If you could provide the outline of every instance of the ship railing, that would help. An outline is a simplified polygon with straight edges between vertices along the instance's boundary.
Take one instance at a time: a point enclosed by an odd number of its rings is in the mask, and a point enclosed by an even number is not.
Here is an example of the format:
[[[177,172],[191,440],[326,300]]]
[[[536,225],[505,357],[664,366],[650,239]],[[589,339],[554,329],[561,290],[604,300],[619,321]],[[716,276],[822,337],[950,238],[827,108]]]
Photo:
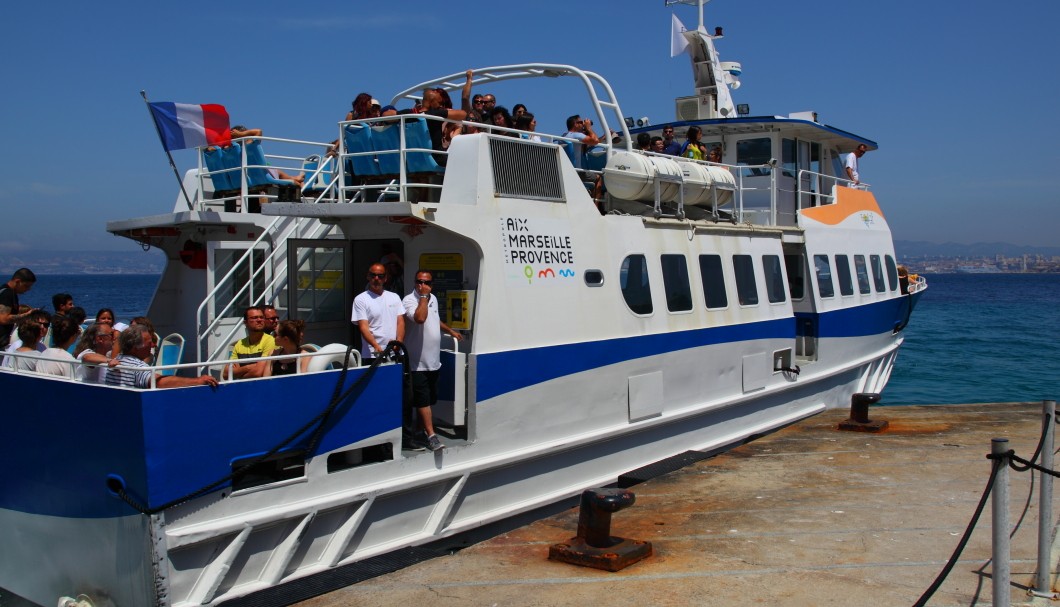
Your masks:
[[[256,240],[249,244],[247,250],[232,264],[232,268],[222,277],[215,282],[214,288],[207,293],[196,310],[196,357],[201,363],[216,360],[243,329],[242,323],[235,324],[222,336],[218,336],[214,341],[218,346],[210,350],[210,342],[224,321],[241,313],[235,309],[238,304],[249,305],[275,304],[281,293],[288,275],[287,248],[284,244],[288,238],[311,239],[324,238],[335,229],[335,225],[321,223],[312,218],[300,217],[278,216],[263,231]],[[256,264],[255,253],[263,248],[271,249],[269,256]],[[261,285],[257,284],[269,268],[275,269],[271,277]],[[294,267],[298,267],[312,252],[308,250],[302,252]],[[219,299],[218,295],[231,289],[233,295],[226,302]],[[244,281],[237,288],[236,279]]]
[[[261,201],[280,201],[284,198],[292,198],[279,187],[296,188],[295,183],[273,177],[267,171],[274,169],[292,175],[305,174],[303,185],[296,190],[292,202],[334,202],[337,177],[334,161],[328,162],[329,143],[260,136],[234,139],[232,148],[220,150],[205,146],[199,149],[198,159],[199,197],[196,204],[199,210],[221,209],[231,212],[254,212]],[[211,167],[207,162],[207,154],[216,155]],[[254,152],[248,144],[255,144],[259,148]]]
[[[840,186],[865,190],[869,190],[871,186],[863,182],[856,185],[850,180],[844,177],[829,175],[805,169],[800,169],[797,174],[796,185],[796,197],[799,209],[825,205],[834,204],[836,200],[835,187]]]
[[[335,348],[326,346],[316,351],[304,351],[297,354],[287,354],[250,359],[226,360],[145,366],[101,365],[74,360],[43,359],[38,352],[29,353],[9,352],[4,355],[17,359],[31,359],[35,361],[47,360],[69,366],[74,370],[80,367],[95,369],[102,367],[110,369],[124,369],[134,373],[151,371],[150,389],[158,389],[157,382],[159,377],[176,375],[188,377],[209,374],[217,378],[223,383],[241,381],[233,376],[233,363],[241,363],[266,361],[270,364],[275,360],[295,361],[295,374],[308,374],[342,367],[345,359],[346,345],[334,344]],[[13,363],[9,366],[0,367],[0,371],[40,378],[80,383],[88,383],[81,379],[37,372],[32,370],[20,369]],[[363,367],[362,359],[356,348],[350,351],[350,368]],[[309,359],[306,372],[301,370],[304,359]]]
[[[928,287],[926,277],[922,276],[915,276],[909,275],[909,285],[907,290],[909,294],[917,293],[926,290]]]

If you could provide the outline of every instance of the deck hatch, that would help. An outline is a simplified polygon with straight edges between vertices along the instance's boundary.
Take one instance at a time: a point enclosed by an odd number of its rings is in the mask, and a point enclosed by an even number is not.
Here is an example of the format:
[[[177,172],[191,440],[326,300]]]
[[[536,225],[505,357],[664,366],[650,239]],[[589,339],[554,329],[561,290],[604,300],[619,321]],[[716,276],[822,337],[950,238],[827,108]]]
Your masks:
[[[519,198],[555,202],[566,202],[562,185],[558,148],[554,146],[508,137],[489,137],[491,162],[496,196],[504,198]]]

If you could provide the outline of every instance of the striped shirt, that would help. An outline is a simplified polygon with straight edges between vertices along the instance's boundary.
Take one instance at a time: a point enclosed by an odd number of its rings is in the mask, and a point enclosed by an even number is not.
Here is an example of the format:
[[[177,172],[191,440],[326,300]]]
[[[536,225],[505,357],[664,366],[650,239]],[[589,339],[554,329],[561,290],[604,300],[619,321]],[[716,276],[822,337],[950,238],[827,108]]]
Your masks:
[[[138,388],[149,388],[151,385],[152,371],[148,369],[149,365],[138,358],[129,355],[121,354],[116,359],[120,366],[131,367],[142,367],[146,370],[139,371],[131,369],[111,368],[106,371],[105,384],[111,386],[133,387]]]

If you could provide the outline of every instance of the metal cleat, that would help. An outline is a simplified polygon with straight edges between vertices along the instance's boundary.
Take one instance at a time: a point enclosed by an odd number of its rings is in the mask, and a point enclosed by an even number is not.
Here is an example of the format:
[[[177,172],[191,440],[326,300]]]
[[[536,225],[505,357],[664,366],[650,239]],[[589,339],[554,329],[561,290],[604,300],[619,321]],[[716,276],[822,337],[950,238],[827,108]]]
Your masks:
[[[577,536],[565,543],[551,545],[548,559],[615,572],[652,555],[652,546],[650,542],[626,539],[610,535],[611,514],[635,504],[635,496],[630,490],[614,488],[585,490],[582,495]]]
[[[851,399],[851,414],[850,418],[838,424],[838,430],[868,432],[879,432],[887,428],[889,422],[885,420],[871,421],[868,416],[868,406],[879,402],[881,397],[879,393],[854,393]]]

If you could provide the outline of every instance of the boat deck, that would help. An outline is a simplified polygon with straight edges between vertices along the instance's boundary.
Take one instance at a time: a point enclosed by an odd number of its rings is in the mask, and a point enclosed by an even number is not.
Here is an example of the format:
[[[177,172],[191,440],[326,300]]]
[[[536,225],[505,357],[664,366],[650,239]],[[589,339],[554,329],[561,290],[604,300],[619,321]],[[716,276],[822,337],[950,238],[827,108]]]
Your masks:
[[[1006,437],[1019,456],[1030,458],[1040,434],[1040,403],[872,408],[872,419],[887,419],[891,426],[881,435],[835,431],[846,412],[832,410],[725,453],[630,487],[636,495],[636,505],[613,516],[612,535],[653,542],[654,556],[613,574],[547,560],[548,546],[574,536],[579,512],[573,507],[447,556],[435,558],[297,604],[303,607],[342,605],[584,605],[606,596],[611,604],[696,605],[781,604],[791,606],[868,604],[911,605],[930,585],[956,546],[988,481],[990,438]],[[1011,544],[1012,604],[1048,604],[1047,599],[1030,599],[1025,590],[1034,583],[1038,507],[1037,478],[1030,498],[1031,474],[1011,472],[1011,522],[1018,527]],[[988,505],[958,563],[929,605],[991,605],[990,509]]]

